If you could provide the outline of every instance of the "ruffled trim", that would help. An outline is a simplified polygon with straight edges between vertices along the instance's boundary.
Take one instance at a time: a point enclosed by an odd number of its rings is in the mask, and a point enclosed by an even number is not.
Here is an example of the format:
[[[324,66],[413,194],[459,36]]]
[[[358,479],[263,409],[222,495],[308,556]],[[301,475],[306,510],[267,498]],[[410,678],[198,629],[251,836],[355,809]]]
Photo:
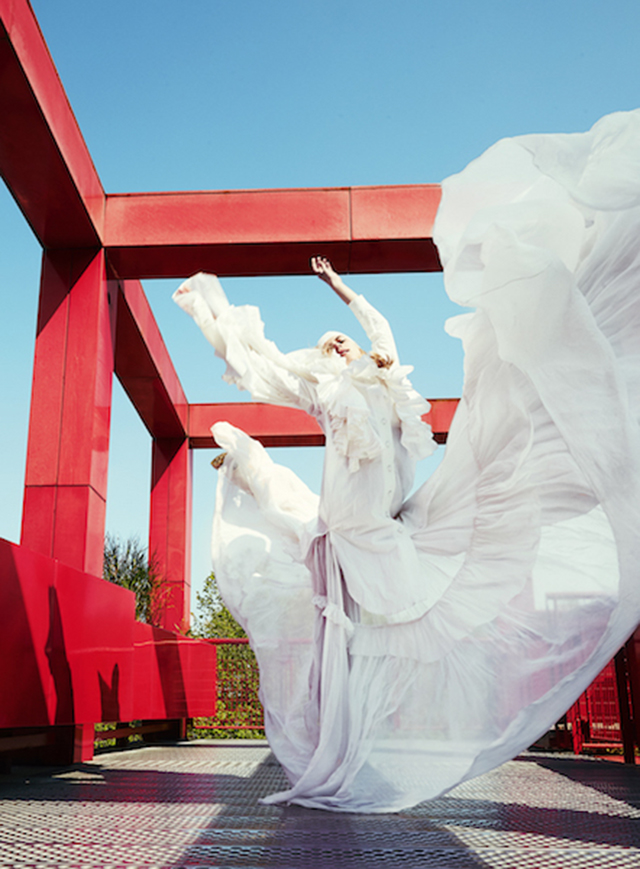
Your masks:
[[[334,446],[339,454],[347,459],[349,473],[358,471],[361,461],[374,459],[382,454],[382,445],[379,437],[371,423],[370,410],[364,397],[355,386],[351,377],[350,368],[358,364],[359,360],[342,370],[339,377],[322,377],[318,385],[317,390],[320,403],[326,408]]]
[[[324,353],[317,347],[284,354],[264,335],[264,326],[257,306],[231,306],[215,276],[198,273],[182,285],[190,290],[188,294],[174,293],[174,300],[194,318],[227,367],[222,379],[242,389],[253,393],[255,353],[294,375],[316,384],[320,405],[326,408],[333,442],[338,453],[347,459],[349,473],[359,471],[361,462],[378,458],[382,452],[382,443],[372,424],[368,403],[356,384],[364,386],[378,382],[386,384],[401,425],[401,444],[415,461],[429,456],[437,448],[430,428],[421,418],[431,407],[413,388],[407,375],[414,371],[412,367],[395,364],[388,368],[378,368],[370,356],[365,355],[347,366],[344,360]]]
[[[418,393],[414,390],[408,376],[413,370],[413,366],[396,365],[388,369],[386,382],[399,418],[401,427],[401,443],[411,457],[417,461],[430,455],[437,449],[437,444],[433,437],[431,428],[421,417],[430,410],[430,404]]]
[[[318,385],[318,393],[321,403],[327,409],[333,442],[338,453],[347,458],[349,471],[353,473],[358,470],[362,461],[374,459],[382,454],[382,445],[380,439],[371,422],[370,409],[365,398],[355,384],[365,386],[378,382],[385,384],[399,419],[401,428],[401,444],[413,459],[417,461],[432,454],[437,446],[430,427],[421,417],[431,409],[429,403],[413,389],[407,375],[413,371],[413,366],[393,365],[390,369],[379,368],[369,356],[364,356],[343,369],[340,377],[321,378]]]

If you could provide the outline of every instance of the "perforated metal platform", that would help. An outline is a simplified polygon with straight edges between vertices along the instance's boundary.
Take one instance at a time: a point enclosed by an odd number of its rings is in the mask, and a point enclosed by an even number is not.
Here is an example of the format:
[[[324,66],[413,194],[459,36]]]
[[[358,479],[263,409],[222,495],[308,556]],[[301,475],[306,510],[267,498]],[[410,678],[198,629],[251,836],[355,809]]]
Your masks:
[[[0,776],[0,867],[19,869],[137,867],[171,869],[205,867],[276,867],[280,869],[347,869],[351,867],[405,867],[409,869],[583,869],[587,867],[640,868],[640,769],[605,761],[527,755],[456,789],[445,797],[395,815],[346,815],[289,807],[260,806],[257,798],[285,786],[283,775],[266,746],[241,744],[189,744],[169,747],[159,746],[98,756],[93,762],[52,774]]]

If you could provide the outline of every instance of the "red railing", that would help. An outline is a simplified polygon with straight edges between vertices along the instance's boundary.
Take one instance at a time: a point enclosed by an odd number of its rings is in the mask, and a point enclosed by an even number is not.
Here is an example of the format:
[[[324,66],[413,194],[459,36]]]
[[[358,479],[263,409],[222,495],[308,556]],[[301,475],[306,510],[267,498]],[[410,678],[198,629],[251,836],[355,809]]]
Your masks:
[[[634,672],[638,665],[635,641],[633,637],[605,667],[567,713],[566,721],[571,734],[572,748],[575,753],[598,753],[615,751],[624,755],[624,762],[634,764],[638,739],[638,723],[635,719],[634,710],[639,705],[634,698]]]
[[[216,715],[212,718],[201,718],[193,720],[193,728],[197,731],[264,731],[264,721],[263,708],[258,696],[259,684],[259,671],[255,656],[246,638],[214,638],[207,641],[214,645],[216,651],[217,693]]]
[[[570,727],[574,753],[594,751],[622,746],[622,736],[615,665],[614,661],[610,661],[587,689],[570,709],[567,714],[567,722]]]

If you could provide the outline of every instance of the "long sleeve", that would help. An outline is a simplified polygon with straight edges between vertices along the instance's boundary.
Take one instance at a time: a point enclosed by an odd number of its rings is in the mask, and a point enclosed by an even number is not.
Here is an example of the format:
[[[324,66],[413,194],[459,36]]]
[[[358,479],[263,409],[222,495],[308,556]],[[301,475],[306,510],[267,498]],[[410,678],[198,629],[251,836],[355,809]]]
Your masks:
[[[273,342],[264,337],[264,328],[258,308],[251,306],[233,306],[229,304],[219,283],[214,276],[200,273],[184,283],[189,292],[176,292],[173,297],[175,302],[192,317],[216,352],[228,364],[223,380],[251,393],[253,400],[274,404],[296,407],[315,415],[317,401],[314,383],[292,370],[286,355],[282,353]]]
[[[372,352],[391,359],[397,363],[398,355],[392,332],[388,322],[385,317],[376,310],[362,295],[359,295],[348,305],[364,329],[372,345]]]
[[[389,323],[361,294],[351,302],[349,306],[363,327],[372,345],[372,352],[390,359],[392,363],[389,368],[377,369],[377,375],[385,382],[396,413],[401,421],[402,433],[401,440],[402,444],[414,459],[419,460],[432,454],[437,446],[432,436],[431,428],[422,418],[430,409],[428,402],[414,390],[408,378],[413,367],[400,365],[398,353]]]

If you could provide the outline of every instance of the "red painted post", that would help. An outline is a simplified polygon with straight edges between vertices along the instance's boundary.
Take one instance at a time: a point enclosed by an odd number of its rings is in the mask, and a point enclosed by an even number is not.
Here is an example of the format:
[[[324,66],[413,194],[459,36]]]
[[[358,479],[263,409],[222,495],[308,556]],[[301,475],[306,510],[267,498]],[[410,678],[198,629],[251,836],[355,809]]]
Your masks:
[[[163,438],[153,440],[149,549],[162,581],[155,604],[159,618],[156,623],[163,628],[180,632],[189,628],[190,612],[191,513],[192,507],[192,455],[186,438]]]
[[[110,293],[106,278],[104,253],[85,250],[57,250],[44,253],[32,392],[21,542],[27,547],[91,574],[101,575],[102,569],[114,348],[116,293]]]
[[[640,628],[637,628],[626,643],[625,648],[628,670],[633,731],[636,748],[640,748]]]
[[[91,760],[94,755],[95,728],[94,724],[76,724],[74,730],[74,740],[73,763],[82,763]]]
[[[614,659],[620,720],[624,759],[625,763],[635,764],[635,741],[633,721],[631,716],[630,703],[630,695],[628,683],[629,673],[627,656],[625,647],[621,647]]]

